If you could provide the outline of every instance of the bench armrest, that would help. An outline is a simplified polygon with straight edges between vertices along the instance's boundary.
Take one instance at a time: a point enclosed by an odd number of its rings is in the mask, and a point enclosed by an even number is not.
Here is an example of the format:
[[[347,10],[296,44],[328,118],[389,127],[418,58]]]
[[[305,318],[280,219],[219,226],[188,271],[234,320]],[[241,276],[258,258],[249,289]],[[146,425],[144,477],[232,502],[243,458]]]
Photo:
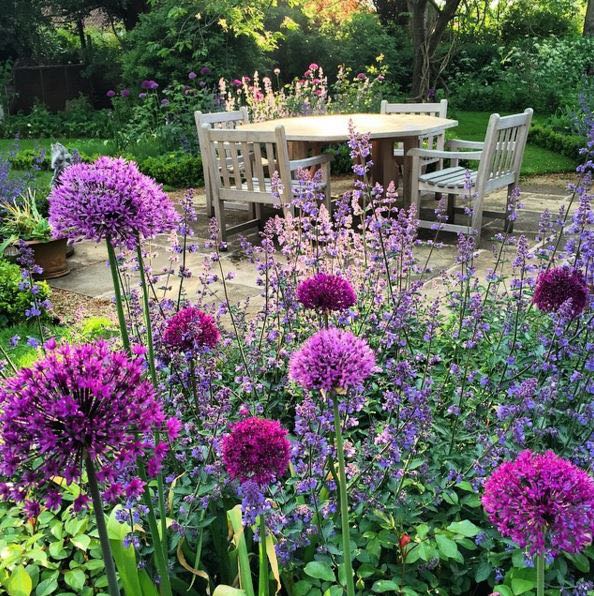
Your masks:
[[[333,157],[331,154],[323,154],[319,155],[297,160],[291,160],[289,163],[289,167],[290,171],[294,171],[298,169],[302,169],[311,167],[317,165],[321,165],[329,163],[332,161]]]
[[[455,149],[459,148],[466,149],[484,149],[484,142],[480,141],[472,141],[457,139],[451,139],[447,144],[448,149]]]
[[[442,159],[457,159],[476,160],[480,160],[482,155],[482,151],[445,151],[433,150],[417,148],[413,148],[408,151],[407,155],[413,157],[430,157]]]

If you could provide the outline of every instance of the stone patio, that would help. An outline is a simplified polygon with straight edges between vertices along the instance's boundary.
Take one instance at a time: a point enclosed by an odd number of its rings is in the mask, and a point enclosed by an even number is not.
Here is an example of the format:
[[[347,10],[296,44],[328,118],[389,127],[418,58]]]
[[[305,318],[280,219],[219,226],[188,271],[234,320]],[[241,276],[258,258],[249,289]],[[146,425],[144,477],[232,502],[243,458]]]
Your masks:
[[[110,299],[113,295],[111,277],[107,262],[107,255],[104,245],[90,242],[83,242],[76,245],[76,252],[69,260],[71,274],[49,282],[54,287],[91,298]],[[546,208],[555,213],[568,196],[565,184],[574,178],[570,175],[542,178],[533,178],[523,181],[521,200],[524,206],[515,224],[514,235],[524,234],[529,238],[530,244],[534,244],[540,216]],[[231,300],[236,303],[247,297],[257,298],[261,290],[256,284],[256,276],[253,266],[242,257],[238,242],[235,238],[229,245],[229,250],[221,256],[224,272],[235,271],[235,278],[227,283]],[[431,259],[433,277],[455,265],[456,249],[456,235],[442,232],[438,238],[445,246],[434,250]],[[502,221],[485,218],[483,225],[482,241],[476,263],[479,270],[486,270],[493,265],[491,237],[502,228]],[[205,240],[208,234],[208,222],[205,212],[205,196],[202,188],[195,196],[199,219],[194,228],[196,243]],[[159,237],[153,243],[153,249],[157,256],[152,266],[157,270],[167,264],[167,238]],[[505,203],[505,192],[488,196],[488,209],[502,210]],[[333,181],[333,195],[350,189],[351,178],[338,178]],[[188,255],[187,266],[195,272],[200,268],[204,251]],[[199,284],[198,278],[194,277],[185,281],[186,294],[191,298]],[[238,223],[247,219],[249,215],[244,211],[230,211],[230,219]],[[223,299],[222,285],[213,284],[211,288],[213,292],[213,300]],[[427,258],[428,246],[421,245],[416,249],[421,263]],[[434,208],[435,202],[432,197],[425,197],[422,208]],[[435,232],[421,230],[421,239],[434,238]],[[254,242],[259,240],[255,230],[248,238]],[[181,197],[182,192],[172,193],[174,199]],[[432,294],[431,283],[429,278],[427,290]]]

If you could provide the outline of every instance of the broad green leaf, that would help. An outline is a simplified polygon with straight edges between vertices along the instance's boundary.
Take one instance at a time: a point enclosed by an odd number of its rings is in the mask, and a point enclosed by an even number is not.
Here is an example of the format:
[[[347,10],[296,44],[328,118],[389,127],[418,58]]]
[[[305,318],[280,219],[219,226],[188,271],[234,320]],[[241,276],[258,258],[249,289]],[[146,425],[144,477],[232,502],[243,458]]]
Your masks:
[[[589,573],[590,569],[590,563],[588,558],[584,554],[579,553],[579,554],[566,555],[569,560],[574,564],[577,569],[583,573]]]
[[[91,539],[87,534],[81,534],[74,536],[71,540],[72,544],[81,550],[86,551],[90,545]]]
[[[31,577],[23,566],[20,565],[14,569],[11,574],[6,585],[7,592],[9,596],[30,596],[33,587]]]
[[[42,581],[37,585],[35,592],[35,596],[47,596],[51,594],[57,590],[58,586],[57,580],[54,578],[49,578]]]
[[[481,529],[469,520],[461,520],[463,521],[455,522],[451,523],[446,529],[454,533],[459,534],[465,537],[473,537],[480,533]]]
[[[304,571],[308,576],[326,581],[336,581],[335,575],[333,571],[330,566],[325,563],[318,561],[311,561],[305,566]]]
[[[443,535],[439,534],[435,536],[439,552],[447,558],[452,558],[457,559],[459,555],[458,547],[454,541]]]
[[[475,582],[479,583],[486,580],[490,575],[493,569],[491,565],[488,561],[481,561],[481,562],[475,572]]]
[[[228,586],[224,585],[218,585],[215,589],[212,596],[245,596],[245,591]]]
[[[378,593],[393,592],[397,592],[399,585],[391,580],[379,580],[374,583],[372,587],[372,591]]]
[[[80,569],[74,569],[66,572],[64,576],[65,582],[72,588],[80,592],[84,586],[85,580],[85,576],[84,572]]]
[[[324,593],[323,596],[343,596],[344,592],[344,589],[340,586],[336,585],[332,585],[334,586],[330,586]]]
[[[519,578],[513,578],[511,581],[511,585],[514,596],[518,596],[534,589],[536,585],[536,582],[525,579]]]
[[[300,580],[294,584],[293,589],[293,596],[305,596],[309,594],[312,588],[312,584],[305,580]]]
[[[493,592],[497,593],[501,596],[514,596],[513,592],[512,591],[508,586],[501,584],[497,585],[493,588]]]

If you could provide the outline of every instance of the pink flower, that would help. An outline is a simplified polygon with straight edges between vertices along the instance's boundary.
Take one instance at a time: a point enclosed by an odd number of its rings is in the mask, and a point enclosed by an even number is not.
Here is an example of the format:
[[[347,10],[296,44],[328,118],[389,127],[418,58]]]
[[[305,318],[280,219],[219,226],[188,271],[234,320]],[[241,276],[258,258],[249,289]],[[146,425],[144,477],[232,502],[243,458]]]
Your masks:
[[[356,295],[349,281],[338,275],[319,273],[303,281],[299,284],[296,291],[297,297],[300,303],[307,308],[323,311],[334,311],[347,309],[354,305],[356,301]]]
[[[180,310],[168,320],[163,336],[163,342],[167,347],[178,351],[185,352],[207,348],[213,349],[217,344],[220,339],[220,333],[213,318],[196,307],[190,306]]]
[[[582,313],[587,304],[589,291],[583,276],[579,270],[566,266],[562,267],[556,267],[540,273],[537,279],[536,286],[533,297],[533,302],[542,312],[556,312],[566,301],[571,300],[572,312],[574,317]]]

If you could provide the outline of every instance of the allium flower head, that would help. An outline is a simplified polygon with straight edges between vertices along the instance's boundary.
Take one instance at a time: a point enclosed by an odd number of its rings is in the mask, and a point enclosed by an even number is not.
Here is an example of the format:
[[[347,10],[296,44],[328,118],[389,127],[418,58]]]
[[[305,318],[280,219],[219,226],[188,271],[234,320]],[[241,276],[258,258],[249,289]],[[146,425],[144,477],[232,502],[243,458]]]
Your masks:
[[[123,352],[112,352],[106,342],[74,346],[65,345],[55,349],[29,369],[23,369],[0,387],[0,475],[10,482],[0,484],[0,496],[20,500],[30,491],[48,494],[48,507],[58,501],[53,491],[52,477],[62,477],[69,483],[80,480],[86,455],[94,460],[99,480],[109,484],[106,493],[116,497],[126,489],[122,479],[130,480],[138,457],[154,453],[148,466],[155,470],[155,457],[162,459],[166,450],[164,443],[154,446],[153,433],[165,425],[165,417],[151,384],[143,378],[144,365],[140,357],[131,358]]]
[[[211,73],[211,69],[209,67],[205,66],[203,66],[200,70],[200,74],[203,76],[205,76]]]
[[[581,314],[587,303],[589,291],[581,272],[568,266],[556,267],[540,273],[537,279],[536,286],[533,297],[533,303],[543,312],[556,312],[562,304],[571,298],[572,304],[572,311],[574,316]]]
[[[290,459],[290,443],[287,437],[287,432],[278,421],[255,417],[249,417],[236,423],[230,428],[230,433],[223,438],[222,447],[223,460],[226,468],[231,478],[239,480],[242,484],[249,481],[256,482],[259,486],[267,485],[279,479],[286,473]]]
[[[303,281],[297,286],[297,299],[307,308],[328,311],[343,310],[349,308],[355,304],[356,300],[356,295],[349,281],[338,275],[332,275],[323,273],[319,273]]]
[[[49,198],[50,205],[49,220],[55,236],[65,236],[73,239],[82,238],[98,241],[107,239],[115,246],[135,247],[138,235],[148,238],[175,228],[179,219],[171,202],[162,189],[153,179],[140,173],[135,163],[116,158],[102,157],[92,164],[74,164],[63,172],[58,186],[54,188]]]
[[[213,318],[207,314],[195,307],[190,306],[182,309],[170,318],[163,333],[163,343],[169,348],[178,351],[185,352],[199,350],[203,348],[214,348],[220,339],[220,333]]]
[[[192,70],[189,74],[188,72],[188,78],[191,80],[195,80],[197,78],[197,74],[193,71]]]
[[[156,81],[152,80],[143,80],[141,84],[141,88],[147,90],[156,90],[159,86],[159,85]]]
[[[375,365],[375,358],[373,352],[365,341],[356,337],[352,333],[334,328],[319,331],[305,342],[299,350],[291,356],[289,374],[291,378],[304,388],[308,390],[316,389],[328,392],[332,390],[340,392],[360,386],[367,377],[373,372]]]
[[[594,480],[584,471],[550,451],[540,455],[526,449],[514,461],[506,462],[499,466],[485,483],[482,502],[490,520],[503,535],[512,539],[522,548],[528,547],[531,554],[557,553],[561,550],[576,554],[592,541],[594,530]]]

